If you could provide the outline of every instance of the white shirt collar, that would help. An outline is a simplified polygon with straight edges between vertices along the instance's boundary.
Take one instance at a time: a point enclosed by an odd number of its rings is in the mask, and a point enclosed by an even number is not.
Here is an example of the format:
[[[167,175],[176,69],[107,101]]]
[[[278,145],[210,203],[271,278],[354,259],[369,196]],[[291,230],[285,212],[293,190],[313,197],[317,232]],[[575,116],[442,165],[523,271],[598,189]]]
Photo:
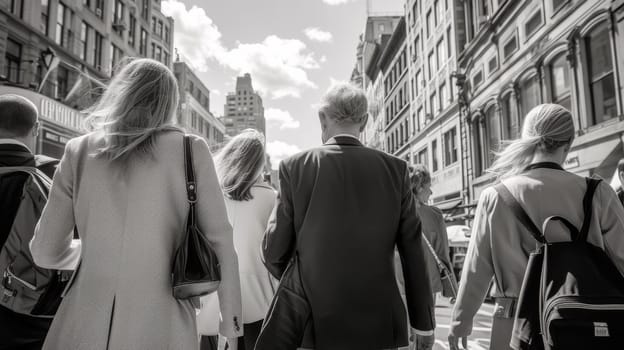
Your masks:
[[[22,142],[15,139],[9,138],[0,138],[0,144],[11,144],[18,145],[24,147],[30,152],[32,153],[32,151],[27,145]]]

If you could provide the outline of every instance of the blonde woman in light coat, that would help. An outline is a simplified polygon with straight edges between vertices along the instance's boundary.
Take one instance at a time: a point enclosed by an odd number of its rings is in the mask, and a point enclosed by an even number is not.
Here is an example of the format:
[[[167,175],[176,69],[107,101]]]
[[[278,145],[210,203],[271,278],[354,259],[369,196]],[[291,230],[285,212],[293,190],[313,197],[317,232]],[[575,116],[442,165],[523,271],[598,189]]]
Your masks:
[[[81,262],[52,324],[43,348],[52,350],[69,349],[102,350],[109,349],[198,349],[194,307],[189,300],[179,300],[172,296],[172,269],[174,255],[182,241],[189,205],[187,201],[183,148],[183,134],[171,126],[178,104],[178,89],[175,77],[167,67],[154,60],[136,58],[117,73],[90,115],[97,130],[69,142],[54,178],[49,198],[31,243],[32,254],[36,263],[44,268],[62,269]],[[222,280],[219,289],[222,334],[231,339],[231,348],[237,349],[235,339],[243,334],[237,257],[234,249],[232,233],[211,156],[206,142],[198,137],[191,137],[198,192],[198,225],[215,249],[220,263]],[[74,225],[80,237],[81,247],[71,244]]]
[[[490,187],[484,190],[480,197],[476,211],[471,239],[462,274],[458,297],[453,310],[449,338],[451,350],[459,349],[460,341],[466,349],[467,339],[472,330],[473,319],[482,304],[492,277],[496,284],[496,314],[493,321],[490,349],[499,350],[510,349],[511,332],[513,327],[514,301],[518,298],[529,255],[536,247],[536,241],[516,218],[511,209],[504,204],[494,188]],[[508,189],[538,227],[550,216],[563,216],[579,228],[584,220],[582,201],[587,187],[585,178],[566,171],[562,167],[574,139],[575,131],[571,112],[554,103],[536,106],[525,118],[521,138],[510,143],[498,156],[491,169]],[[607,182],[601,181],[593,198],[592,220],[588,238],[589,243],[604,249],[620,271],[624,272],[624,210],[619,203],[616,195]],[[549,241],[569,241],[569,233],[564,229],[550,231]]]

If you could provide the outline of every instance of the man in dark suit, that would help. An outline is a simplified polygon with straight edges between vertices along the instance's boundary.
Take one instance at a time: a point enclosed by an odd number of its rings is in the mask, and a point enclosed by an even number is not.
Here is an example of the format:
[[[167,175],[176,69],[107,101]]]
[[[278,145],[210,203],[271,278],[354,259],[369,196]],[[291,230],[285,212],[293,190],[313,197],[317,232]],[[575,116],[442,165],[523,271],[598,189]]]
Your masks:
[[[294,254],[298,255],[302,284],[311,309],[312,321],[307,327],[301,348],[323,349],[393,349],[408,345],[408,331],[406,311],[395,278],[393,259],[396,246],[401,257],[405,281],[407,307],[412,334],[419,349],[429,349],[433,347],[435,322],[431,289],[421,241],[421,224],[417,215],[406,162],[380,151],[364,147],[357,138],[367,122],[367,101],[363,91],[347,84],[333,86],[326,95],[319,113],[322,131],[323,146],[303,152],[281,162],[279,169],[280,194],[266,234],[263,249],[266,266],[275,277],[280,278]]]
[[[36,156],[32,153],[35,148],[38,129],[38,113],[34,104],[25,98],[15,95],[0,95],[0,167],[26,166],[31,167],[37,167],[50,177],[53,175],[57,161],[48,157]],[[0,349],[32,350],[41,348],[52,320],[51,318],[34,317],[14,312],[4,306],[0,306]],[[10,231],[21,200],[23,188],[28,175],[21,173],[13,173],[0,176],[0,249],[4,246]]]

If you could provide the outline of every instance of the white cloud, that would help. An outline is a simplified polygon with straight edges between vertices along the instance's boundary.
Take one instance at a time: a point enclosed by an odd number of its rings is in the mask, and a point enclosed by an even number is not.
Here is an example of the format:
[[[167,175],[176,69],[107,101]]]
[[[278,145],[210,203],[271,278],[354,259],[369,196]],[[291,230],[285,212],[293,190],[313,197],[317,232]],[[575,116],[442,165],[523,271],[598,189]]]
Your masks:
[[[274,108],[270,108],[265,110],[265,118],[268,124],[278,126],[280,130],[287,129],[296,129],[300,127],[300,122],[294,119],[289,112],[284,110]]]
[[[216,95],[221,95],[221,91],[217,89],[213,89],[211,90],[210,91],[210,92]]]
[[[278,140],[267,143],[266,148],[271,160],[271,162],[273,169],[278,169],[279,163],[283,160],[301,151],[298,146],[289,144]]]
[[[344,4],[346,3],[356,1],[354,0],[321,0],[325,3],[332,6],[337,5]]]
[[[331,42],[333,38],[333,36],[330,32],[321,30],[320,28],[313,27],[309,27],[305,29],[304,30],[304,34],[311,40],[321,42]]]
[[[201,71],[207,71],[210,63],[216,62],[235,71],[238,74],[251,73],[255,87],[265,95],[275,99],[289,96],[299,98],[305,89],[314,89],[318,87],[308,78],[308,70],[320,68],[319,63],[303,42],[296,39],[283,39],[274,35],[268,36],[260,43],[243,43],[237,42],[234,48],[228,48],[222,43],[221,34],[218,28],[202,8],[194,6],[189,9],[181,2],[177,0],[162,1],[162,12],[168,16],[172,16],[176,22],[174,40],[174,44],[181,54],[191,66]]]
[[[327,62],[327,58],[324,54],[320,59],[320,61],[319,59],[320,63],[325,63]]]

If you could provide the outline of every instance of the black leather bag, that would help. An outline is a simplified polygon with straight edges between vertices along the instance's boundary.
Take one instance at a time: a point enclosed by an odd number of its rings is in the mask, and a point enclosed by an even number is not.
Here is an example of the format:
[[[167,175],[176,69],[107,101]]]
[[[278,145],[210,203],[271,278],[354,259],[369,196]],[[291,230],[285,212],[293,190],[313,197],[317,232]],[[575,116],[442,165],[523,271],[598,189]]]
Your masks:
[[[207,239],[197,226],[196,217],[197,188],[194,170],[191,143],[189,136],[184,135],[184,149],[186,184],[187,197],[190,205],[185,231],[185,236],[175,255],[173,269],[173,296],[178,299],[186,299],[210,294],[218,289],[221,278],[220,268],[216,253]]]
[[[297,255],[296,254],[290,262],[283,275],[265,319],[263,323],[262,328],[255,345],[255,350],[293,350],[301,347],[309,324],[312,320],[312,315],[310,306],[307,297],[303,288]]]

